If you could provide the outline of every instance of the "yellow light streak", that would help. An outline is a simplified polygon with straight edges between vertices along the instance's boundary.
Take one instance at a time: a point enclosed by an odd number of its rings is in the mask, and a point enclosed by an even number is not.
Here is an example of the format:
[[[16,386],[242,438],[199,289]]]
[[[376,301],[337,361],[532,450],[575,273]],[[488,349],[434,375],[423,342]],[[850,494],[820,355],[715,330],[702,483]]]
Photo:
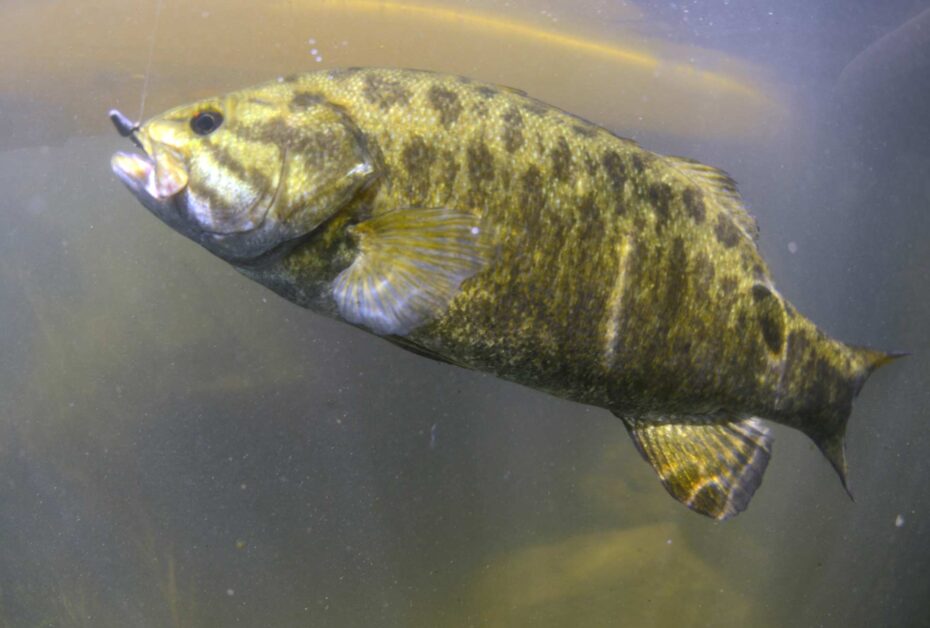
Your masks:
[[[415,16],[436,22],[454,23],[469,28],[498,32],[509,35],[615,60],[627,65],[655,72],[665,65],[669,72],[695,78],[720,90],[734,92],[756,99],[766,101],[770,100],[755,88],[739,80],[721,73],[697,69],[691,65],[666,61],[642,50],[588,39],[558,31],[538,27],[525,22],[503,18],[494,15],[441,7],[375,0],[344,0],[340,4],[342,9],[362,13],[377,13]]]

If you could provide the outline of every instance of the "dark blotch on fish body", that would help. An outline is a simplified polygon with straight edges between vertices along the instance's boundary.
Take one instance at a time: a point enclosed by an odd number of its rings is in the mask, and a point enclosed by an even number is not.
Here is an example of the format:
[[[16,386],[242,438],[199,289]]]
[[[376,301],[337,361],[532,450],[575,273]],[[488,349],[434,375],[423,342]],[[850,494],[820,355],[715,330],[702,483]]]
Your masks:
[[[340,81],[347,79],[359,73],[363,69],[359,67],[350,67],[346,68],[342,68],[329,70],[328,75],[332,79]]]
[[[693,219],[695,223],[700,224],[705,220],[706,211],[705,208],[703,194],[700,189],[693,187],[689,187],[682,193],[682,199],[689,216]]]
[[[623,159],[616,151],[610,150],[603,154],[601,161],[608,184],[612,193],[612,197],[616,199],[615,208],[616,213],[623,213],[625,209],[622,199],[627,177],[627,169]]]
[[[680,236],[673,239],[665,279],[665,294],[664,305],[661,309],[663,315],[672,318],[676,317],[685,297],[685,292],[687,288],[687,254],[684,239]]]
[[[527,112],[535,116],[542,117],[546,115],[550,108],[543,103],[540,102],[533,99],[527,99],[527,101],[523,108]]]
[[[254,186],[259,189],[272,189],[272,183],[269,177],[263,172],[256,168],[248,168],[241,163],[230,154],[225,146],[213,144],[209,144],[213,158],[217,161],[218,164],[227,169],[238,178]]]
[[[700,289],[701,293],[705,295],[709,294],[712,288],[712,283],[716,273],[713,263],[706,253],[701,252],[696,255],[694,266],[694,275],[696,279],[696,284]]]
[[[466,170],[468,177],[468,189],[465,197],[466,203],[472,207],[483,207],[495,198],[497,187],[494,183],[499,174],[502,179],[509,176],[509,171],[505,169],[498,170],[495,158],[488,146],[482,139],[477,139],[468,144],[466,151]]]
[[[578,207],[578,213],[584,225],[589,225],[596,230],[601,223],[601,213],[596,201],[593,193],[589,193],[580,200]]]
[[[297,92],[291,100],[289,107],[291,111],[297,112],[301,110],[306,109],[318,104],[325,102],[323,96],[317,93],[309,92]]]
[[[732,248],[739,242],[741,235],[739,228],[735,225],[730,217],[724,214],[719,214],[715,225],[714,232],[717,239],[721,244],[728,248]]]
[[[488,99],[496,97],[500,93],[498,89],[492,86],[487,85],[483,85],[475,88],[474,92],[483,98]]]
[[[503,127],[502,134],[505,149],[512,154],[523,146],[525,142],[523,131],[523,127],[524,123],[522,115],[517,107],[510,107],[502,116]]]
[[[383,110],[387,110],[396,105],[405,105],[410,103],[410,92],[401,82],[380,76],[374,73],[370,73],[365,76],[363,95],[369,103],[376,105]]]
[[[462,106],[458,96],[455,92],[437,85],[433,85],[428,92],[428,97],[432,106],[439,114],[440,118],[440,122],[443,127],[448,128],[457,121],[462,111]]]
[[[757,315],[763,338],[769,350],[773,353],[780,354],[783,348],[786,335],[784,311],[779,300],[766,286],[758,284],[752,287],[752,294],[757,310]]]
[[[594,125],[590,124],[576,124],[572,126],[573,133],[580,137],[589,139],[594,137],[597,133],[597,129]]]
[[[484,141],[478,140],[471,143],[467,149],[467,164],[469,176],[473,184],[487,183],[494,180],[495,174],[495,167],[493,155]]]
[[[545,202],[545,197],[541,172],[535,165],[531,165],[526,171],[521,178],[521,187],[520,198],[521,206],[530,211],[537,211],[543,207]]]
[[[429,194],[430,188],[430,171],[435,158],[435,152],[432,146],[425,141],[421,136],[414,136],[403,149],[401,157],[403,165],[407,173],[409,192],[411,202],[416,204],[425,202]]]
[[[441,175],[440,179],[448,195],[452,193],[460,168],[456,153],[450,150],[442,152],[442,162]]]
[[[737,278],[731,275],[727,275],[722,277],[720,283],[720,288],[724,295],[732,295],[735,291],[739,283]]]
[[[648,197],[655,212],[657,223],[657,228],[663,228],[669,220],[670,212],[670,206],[672,198],[672,189],[666,182],[658,182],[650,185],[648,189]]]
[[[571,175],[572,155],[571,150],[568,143],[564,137],[559,137],[555,147],[551,151],[550,155],[551,159],[552,171],[554,178],[560,181],[567,181]]]

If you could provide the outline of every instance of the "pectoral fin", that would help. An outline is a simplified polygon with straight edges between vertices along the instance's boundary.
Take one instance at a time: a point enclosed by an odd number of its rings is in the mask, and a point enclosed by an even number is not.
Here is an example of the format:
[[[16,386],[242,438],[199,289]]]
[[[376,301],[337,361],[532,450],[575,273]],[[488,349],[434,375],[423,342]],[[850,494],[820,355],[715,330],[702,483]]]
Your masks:
[[[470,213],[441,208],[394,210],[359,224],[353,230],[359,241],[359,254],[351,265],[338,275],[333,284],[333,293],[341,315],[347,322],[366,326],[378,334],[403,336],[415,328],[435,318],[444,312],[464,281],[480,270],[487,262],[487,248],[478,217]]]
[[[702,417],[672,417],[655,420],[642,420],[622,417],[640,453],[654,468],[668,492],[678,500],[693,510],[718,520],[725,520],[746,509],[753,494],[760,484],[770,456],[772,441],[769,431],[758,419],[752,418],[730,423],[710,422]]]

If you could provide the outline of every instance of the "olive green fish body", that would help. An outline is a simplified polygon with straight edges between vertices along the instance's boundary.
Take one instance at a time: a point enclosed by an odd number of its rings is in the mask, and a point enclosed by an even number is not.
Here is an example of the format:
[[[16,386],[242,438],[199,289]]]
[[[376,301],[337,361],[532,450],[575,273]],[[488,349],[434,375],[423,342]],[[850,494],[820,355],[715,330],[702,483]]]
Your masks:
[[[467,281],[442,317],[412,335],[419,342],[460,362],[585,401],[634,410],[639,397],[649,409],[680,396],[686,405],[707,394],[713,383],[693,382],[695,390],[650,391],[642,386],[678,370],[683,375],[705,363],[716,370],[725,363],[744,374],[745,342],[729,353],[720,344],[720,333],[737,320],[737,291],[755,269],[761,276],[763,265],[752,242],[725,216],[720,218],[697,185],[666,160],[596,126],[513,91],[429,73],[359,71],[298,77],[294,84],[295,99],[323,99],[345,109],[372,146],[377,146],[382,173],[370,210],[373,214],[405,207],[446,207],[478,213],[493,228],[495,256],[487,268]],[[751,354],[764,356],[761,335]],[[717,271],[731,265],[730,273]]]
[[[842,439],[852,402],[869,371],[891,358],[887,354],[849,347],[824,336],[777,293],[755,243],[756,229],[728,175],[693,161],[654,154],[595,125],[514,90],[424,71],[351,69],[301,75],[174,110],[144,125],[138,135],[148,158],[117,155],[113,169],[149,208],[172,226],[291,301],[370,330],[416,352],[610,410],[623,418],[636,444],[673,496],[697,511],[722,519],[743,510],[761,479],[771,448],[771,438],[757,416],[800,428],[815,440],[845,480]]]

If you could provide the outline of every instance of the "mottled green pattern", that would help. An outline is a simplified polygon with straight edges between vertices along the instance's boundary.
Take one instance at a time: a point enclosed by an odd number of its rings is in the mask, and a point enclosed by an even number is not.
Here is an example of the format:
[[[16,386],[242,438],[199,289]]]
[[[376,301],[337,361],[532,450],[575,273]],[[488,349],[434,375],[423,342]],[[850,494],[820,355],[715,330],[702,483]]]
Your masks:
[[[336,317],[330,282],[359,254],[350,226],[398,209],[441,208],[476,215],[491,255],[433,319],[396,341],[421,353],[504,377],[563,397],[608,408],[633,426],[645,422],[734,423],[755,415],[788,424],[812,436],[843,476],[842,437],[853,399],[869,370],[887,358],[881,353],[853,349],[825,337],[776,293],[754,241],[755,223],[742,208],[735,186],[724,173],[692,161],[656,155],[595,125],[513,90],[426,72],[352,68],[301,75],[168,112],[143,127],[143,142],[152,147],[168,124],[180,125],[205,107],[223,110],[227,125],[210,138],[174,140],[174,150],[192,162],[209,159],[212,176],[190,176],[189,191],[208,199],[214,219],[262,224],[267,250],[250,262],[219,252],[250,276],[296,302]],[[274,196],[273,202],[249,204],[235,198],[244,189],[246,199]],[[669,488],[677,496],[694,494],[695,487]],[[767,435],[758,430],[757,447],[768,451]],[[725,513],[688,504],[715,517]]]

